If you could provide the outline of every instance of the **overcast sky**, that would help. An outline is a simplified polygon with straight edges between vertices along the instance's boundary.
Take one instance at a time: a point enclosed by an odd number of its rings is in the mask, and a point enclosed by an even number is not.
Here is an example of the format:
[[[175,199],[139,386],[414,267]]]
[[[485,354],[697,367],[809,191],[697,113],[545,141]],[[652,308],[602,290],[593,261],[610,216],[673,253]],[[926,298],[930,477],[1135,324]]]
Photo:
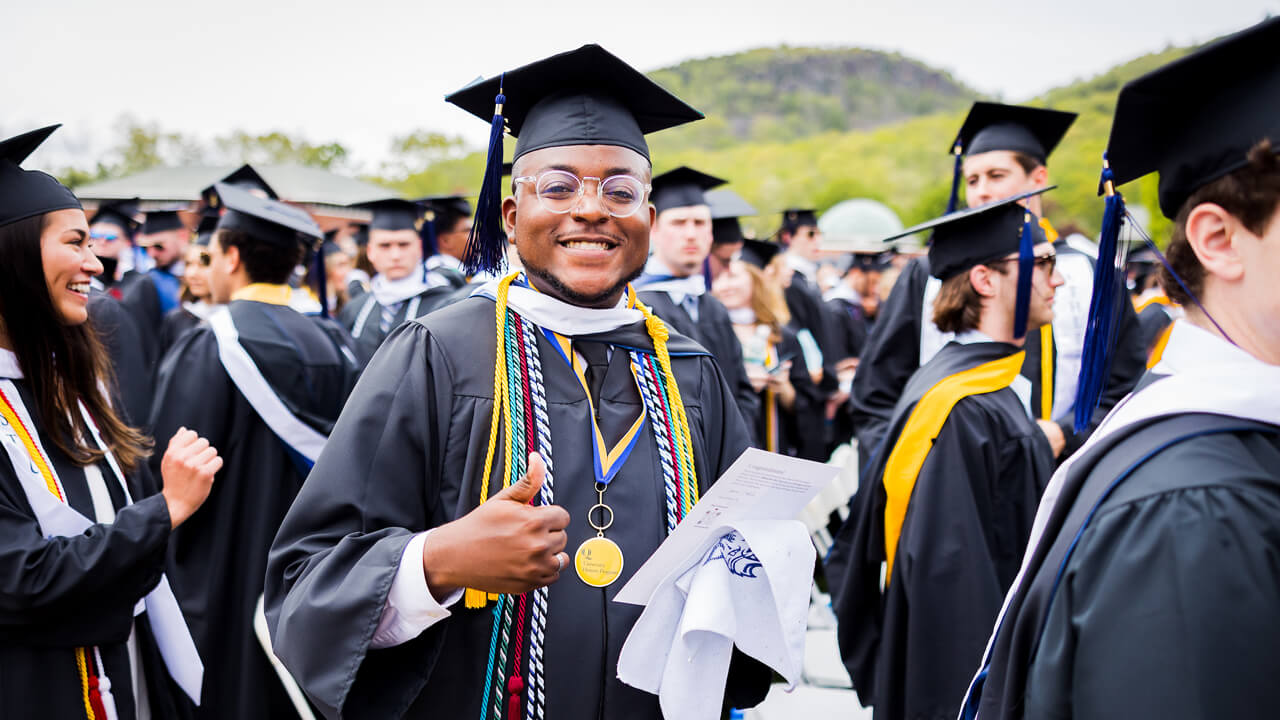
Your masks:
[[[488,126],[441,100],[442,96],[480,75],[488,76],[552,53],[595,41],[644,71],[685,60],[780,44],[865,47],[899,52],[945,70],[976,89],[1016,102],[1166,45],[1201,42],[1280,13],[1280,0],[1077,0],[1018,3],[994,0],[747,0],[587,0],[576,2],[477,0],[455,3],[372,0],[227,0],[192,4],[175,0],[4,0],[0,17],[0,137],[54,121],[66,123],[49,150],[32,159],[31,166],[79,155],[86,166],[114,139],[113,128],[121,114],[206,139],[237,128],[255,133],[279,130],[318,142],[341,141],[367,166],[384,157],[391,137],[419,128],[462,134],[475,145],[483,144]]]

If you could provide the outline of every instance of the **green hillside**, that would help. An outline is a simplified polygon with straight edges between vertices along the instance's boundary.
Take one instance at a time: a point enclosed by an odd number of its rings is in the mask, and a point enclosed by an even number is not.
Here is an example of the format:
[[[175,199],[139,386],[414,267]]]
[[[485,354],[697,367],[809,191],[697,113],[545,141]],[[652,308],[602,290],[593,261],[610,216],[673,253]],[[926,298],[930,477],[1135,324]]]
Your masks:
[[[846,198],[869,197],[888,204],[910,225],[937,215],[944,210],[952,172],[948,147],[974,95],[943,73],[901,57],[858,50],[818,50],[783,48],[687,62],[651,74],[708,114],[707,120],[650,137],[657,172],[684,164],[731,180],[731,186],[765,214],[744,223],[761,236],[774,230],[777,210],[790,206],[811,206],[823,210]],[[1030,103],[1077,112],[1081,115],[1051,159],[1051,178],[1060,188],[1046,197],[1046,214],[1059,226],[1075,225],[1091,236],[1098,230],[1102,205],[1094,194],[1117,92],[1123,83],[1192,50],[1176,48],[1140,57],[1088,79],[1048,91]],[[407,180],[401,188],[410,194],[475,190],[482,171],[482,155],[477,154],[436,164]],[[1154,177],[1123,188],[1129,203],[1146,205],[1157,219]],[[865,107],[849,87],[875,88]],[[1155,220],[1149,229],[1159,237],[1168,227]],[[775,88],[770,102],[763,101],[767,87]],[[842,112],[843,126],[835,124]]]

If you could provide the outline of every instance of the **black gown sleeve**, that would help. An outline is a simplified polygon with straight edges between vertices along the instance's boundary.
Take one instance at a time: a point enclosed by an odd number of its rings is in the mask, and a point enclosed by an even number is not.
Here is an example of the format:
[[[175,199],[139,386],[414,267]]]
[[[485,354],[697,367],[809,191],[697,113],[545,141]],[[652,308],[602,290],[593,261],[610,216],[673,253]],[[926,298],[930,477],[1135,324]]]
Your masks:
[[[183,334],[167,352],[158,369],[149,422],[159,447],[163,448],[181,426],[194,430],[222,453],[226,453],[232,440],[230,431],[231,401],[238,392],[221,366],[216,340],[208,327],[200,327]],[[150,459],[152,473],[159,478],[162,452],[155,452]]]
[[[1280,653],[1280,571],[1275,560],[1280,553],[1280,500],[1273,473],[1243,478],[1247,487],[1185,487],[1105,509],[1082,536],[1049,611],[1044,634],[1028,678],[1027,718],[1159,718],[1173,720],[1213,717],[1230,718],[1273,718],[1280,703]],[[1230,456],[1208,463],[1185,456],[1146,471],[1206,478],[1220,477]],[[1127,483],[1142,482],[1142,468]]]
[[[269,558],[265,587],[266,611],[276,652],[306,692],[327,716],[338,716],[351,699],[350,708],[376,704],[352,697],[382,692],[412,698],[422,690],[439,655],[448,623],[433,626],[412,642],[375,651],[369,648],[404,549],[415,532],[438,525],[442,519],[432,505],[445,454],[435,440],[438,423],[447,423],[451,413],[448,373],[429,362],[430,332],[419,323],[408,323],[395,330],[376,354],[354,390],[321,455],[277,533]],[[357,682],[357,675],[377,682]]]
[[[928,273],[927,266],[918,259],[912,261],[900,275],[888,298],[879,309],[877,320],[872,326],[853,383],[851,400],[855,431],[860,447],[860,463],[864,466],[883,441],[894,409],[910,377],[919,367],[922,300]]]
[[[93,645],[123,642],[128,635],[136,602],[157,584],[163,569],[165,547],[170,533],[170,517],[163,496],[155,495],[119,510],[113,523],[91,525],[82,535],[45,538],[15,477],[7,467],[0,471],[0,568],[0,635],[23,644],[42,646]]]
[[[93,327],[104,346],[111,361],[115,382],[113,401],[116,407],[122,408],[126,421],[137,426],[146,423],[150,407],[153,360],[146,355],[146,349],[133,315],[118,301],[106,294],[93,294],[90,299],[88,309]]]

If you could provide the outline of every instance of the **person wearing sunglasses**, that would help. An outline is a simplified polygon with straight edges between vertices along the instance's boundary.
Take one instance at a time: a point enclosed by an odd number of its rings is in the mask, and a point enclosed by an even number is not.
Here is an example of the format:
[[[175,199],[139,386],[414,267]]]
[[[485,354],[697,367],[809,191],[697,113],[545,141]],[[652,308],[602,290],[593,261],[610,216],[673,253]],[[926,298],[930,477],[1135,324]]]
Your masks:
[[[699,345],[673,331],[636,298],[631,283],[645,267],[655,210],[649,202],[652,163],[644,135],[701,118],[701,114],[598,45],[587,45],[470,85],[448,99],[495,127],[466,272],[498,272],[511,238],[524,268],[479,286],[471,296],[395,329],[373,357],[277,536],[267,572],[266,613],[275,651],[326,717],[470,718],[491,715],[585,720],[606,717],[660,720],[659,698],[620,681],[617,668],[622,645],[642,610],[610,599],[656,549],[688,505],[744,451],[751,439],[717,364]],[[724,676],[706,679],[713,703],[747,708],[761,700],[769,687],[769,668],[741,655]],[[501,123],[517,138],[509,197],[501,182]],[[677,493],[675,467],[660,461],[672,446],[694,466]]]
[[[192,703],[201,702],[202,664],[168,579],[167,551],[175,529],[184,525],[207,498],[222,461],[216,449],[190,429],[175,428],[153,474],[147,465],[153,442],[117,411],[106,391],[112,373],[88,308],[91,279],[104,269],[93,251],[89,224],[76,196],[48,174],[19,166],[57,127],[52,126],[0,141],[0,627],[0,717],[16,720],[96,717],[123,720],[190,717]]]
[[[129,286],[120,300],[132,313],[143,341],[143,351],[152,374],[161,357],[160,330],[165,315],[180,305],[181,279],[184,269],[183,259],[190,239],[190,233],[177,208],[168,207],[147,212],[139,233],[139,247],[145,249],[154,266]]]
[[[94,251],[105,270],[95,281],[118,300],[122,298],[125,290],[143,275],[134,268],[134,239],[141,225],[137,218],[140,214],[136,198],[129,200],[102,202],[90,219],[90,237],[94,244]]]
[[[1014,580],[1041,494],[1053,471],[1053,448],[1034,420],[1029,381],[1020,374],[1030,331],[1053,322],[1055,292],[1063,283],[1052,246],[1035,216],[1019,204],[1026,194],[976,208],[962,210],[904,231],[907,235],[933,228],[928,266],[942,285],[933,306],[933,323],[954,337],[912,376],[892,417],[884,445],[868,465],[825,568],[833,591],[841,654],[861,702],[873,706],[875,718],[954,718],[1003,596]]]

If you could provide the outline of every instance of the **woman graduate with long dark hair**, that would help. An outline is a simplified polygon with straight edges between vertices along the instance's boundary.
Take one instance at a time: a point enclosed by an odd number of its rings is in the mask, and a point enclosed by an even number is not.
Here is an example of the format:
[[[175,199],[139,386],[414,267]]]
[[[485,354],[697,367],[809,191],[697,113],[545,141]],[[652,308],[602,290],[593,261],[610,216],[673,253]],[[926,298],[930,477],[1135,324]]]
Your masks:
[[[171,439],[163,460],[163,489],[158,493],[145,462],[152,441],[123,421],[107,398],[112,371],[101,343],[87,319],[89,282],[103,267],[91,251],[87,221],[76,196],[50,176],[18,166],[57,126],[0,141],[0,700],[0,717],[111,720],[179,717],[200,695],[202,666],[163,572],[169,533],[205,501],[221,459],[208,443],[184,428]]]

